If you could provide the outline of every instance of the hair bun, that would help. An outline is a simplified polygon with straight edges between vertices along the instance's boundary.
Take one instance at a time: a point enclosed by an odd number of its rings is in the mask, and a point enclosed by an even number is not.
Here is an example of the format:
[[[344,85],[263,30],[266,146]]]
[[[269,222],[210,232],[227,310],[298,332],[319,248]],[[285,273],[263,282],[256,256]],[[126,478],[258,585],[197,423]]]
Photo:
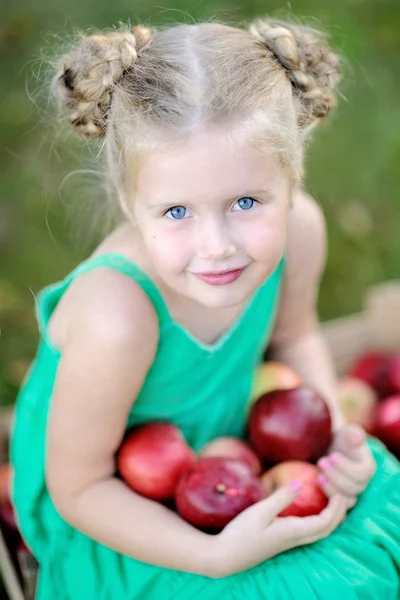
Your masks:
[[[284,68],[290,80],[299,103],[298,108],[298,121],[300,126],[304,128],[316,120],[326,116],[335,104],[335,95],[334,90],[340,79],[340,67],[338,57],[324,44],[323,35],[314,29],[280,21],[268,19],[259,19],[250,25],[249,30],[251,34],[268,48],[276,59]]]
[[[117,82],[121,79],[125,72],[131,68],[137,59],[137,46],[141,45],[132,31],[128,30],[95,35],[83,38],[78,46],[73,49],[59,61],[59,71],[56,77],[58,90],[65,104],[70,111],[69,121],[83,137],[99,137],[104,135],[106,128],[107,114],[110,109],[113,89]],[[140,27],[141,42],[145,37],[146,28]]]

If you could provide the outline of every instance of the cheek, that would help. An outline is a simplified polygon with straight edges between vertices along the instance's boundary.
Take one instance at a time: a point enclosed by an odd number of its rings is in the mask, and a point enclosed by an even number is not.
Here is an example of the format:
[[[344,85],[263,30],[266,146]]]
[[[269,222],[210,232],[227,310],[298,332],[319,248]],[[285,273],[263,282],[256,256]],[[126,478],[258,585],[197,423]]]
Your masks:
[[[273,261],[278,257],[282,256],[286,246],[287,220],[286,215],[281,211],[269,211],[255,219],[253,223],[247,227],[242,232],[242,239],[245,239],[248,250],[254,259],[263,262],[268,262]]]
[[[165,272],[175,273],[181,271],[190,261],[191,253],[190,238],[185,232],[176,228],[173,232],[171,228],[159,225],[160,226],[153,226],[150,231],[146,232],[145,240],[148,252],[151,256],[154,263]]]

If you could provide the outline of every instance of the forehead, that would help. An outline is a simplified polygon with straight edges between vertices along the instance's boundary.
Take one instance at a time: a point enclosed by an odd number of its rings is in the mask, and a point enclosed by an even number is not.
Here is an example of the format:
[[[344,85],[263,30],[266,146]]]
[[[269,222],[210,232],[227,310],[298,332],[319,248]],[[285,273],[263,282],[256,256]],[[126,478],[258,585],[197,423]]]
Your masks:
[[[270,190],[282,176],[278,159],[273,156],[267,156],[248,142],[240,141],[222,130],[198,132],[186,140],[175,144],[164,151],[154,152],[143,162],[138,174],[136,192],[143,200],[162,201],[173,195],[173,202],[204,200],[205,193],[214,199],[231,197],[249,190]]]

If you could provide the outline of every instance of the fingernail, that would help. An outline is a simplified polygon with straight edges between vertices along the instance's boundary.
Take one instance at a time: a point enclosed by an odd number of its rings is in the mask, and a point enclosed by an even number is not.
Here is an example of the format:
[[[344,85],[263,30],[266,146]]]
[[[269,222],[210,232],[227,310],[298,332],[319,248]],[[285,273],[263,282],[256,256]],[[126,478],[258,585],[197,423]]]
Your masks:
[[[324,470],[329,469],[331,465],[330,464],[328,459],[326,458],[324,458],[320,460],[318,464],[322,470]]]
[[[290,489],[294,492],[298,492],[302,488],[303,484],[300,480],[293,480],[289,485]]]
[[[318,477],[318,482],[321,484],[319,485],[325,486],[328,482],[327,478],[325,476],[321,475],[319,476]]]
[[[338,463],[340,459],[339,455],[335,453],[329,457],[329,462],[334,465]]]

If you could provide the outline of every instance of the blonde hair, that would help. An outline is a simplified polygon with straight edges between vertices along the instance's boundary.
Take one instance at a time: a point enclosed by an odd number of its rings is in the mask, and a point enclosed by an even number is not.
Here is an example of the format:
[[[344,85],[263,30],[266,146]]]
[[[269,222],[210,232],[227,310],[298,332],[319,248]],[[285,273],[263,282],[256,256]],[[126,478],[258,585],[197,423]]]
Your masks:
[[[55,82],[61,98],[69,111],[69,121],[84,138],[103,137],[109,171],[112,180],[120,194],[127,194],[127,186],[145,153],[164,144],[169,144],[210,126],[225,126],[233,136],[245,136],[266,152],[276,152],[292,177],[297,180],[302,176],[303,150],[307,132],[330,112],[335,103],[334,91],[339,81],[339,59],[327,46],[321,33],[306,27],[271,19],[257,19],[246,30],[217,23],[203,23],[196,25],[178,25],[158,30],[141,26],[81,37],[80,42],[59,60]]]

